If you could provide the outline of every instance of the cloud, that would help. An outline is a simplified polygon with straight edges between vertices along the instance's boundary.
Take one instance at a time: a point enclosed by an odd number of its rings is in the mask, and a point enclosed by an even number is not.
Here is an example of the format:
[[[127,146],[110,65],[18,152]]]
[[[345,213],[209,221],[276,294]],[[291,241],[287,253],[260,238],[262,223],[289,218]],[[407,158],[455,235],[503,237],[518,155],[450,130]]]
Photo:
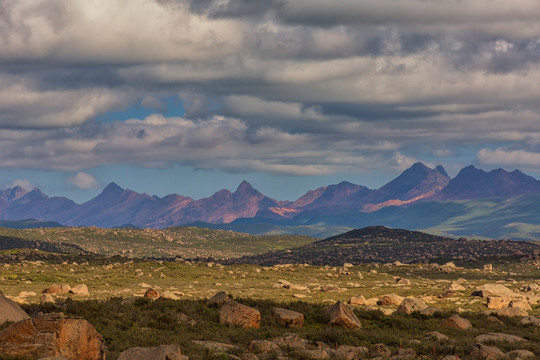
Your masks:
[[[533,157],[540,138],[540,25],[538,18],[540,3],[536,0],[479,0],[474,2],[427,0],[260,0],[148,0],[118,1],[4,0],[0,13],[0,33],[5,34],[0,45],[0,166],[8,168],[52,169],[75,172],[106,164],[129,164],[163,168],[180,164],[201,168],[215,168],[231,172],[261,172],[287,174],[324,174],[401,168],[417,160],[444,158],[447,167],[453,161],[464,163],[464,157],[486,163],[518,161],[519,150]],[[163,99],[178,99],[187,113],[172,117]],[[139,117],[128,110],[141,107],[156,113]],[[125,110],[132,119],[117,122],[112,114]]]
[[[80,171],[73,176],[74,177],[70,177],[66,180],[77,187],[77,188],[86,190],[91,189],[95,189],[99,187],[100,183],[93,175]]]
[[[23,188],[28,191],[29,191],[36,187],[37,186],[34,186],[30,180],[26,179],[16,179],[10,183],[6,185],[8,189],[9,188],[13,188],[19,186]]]

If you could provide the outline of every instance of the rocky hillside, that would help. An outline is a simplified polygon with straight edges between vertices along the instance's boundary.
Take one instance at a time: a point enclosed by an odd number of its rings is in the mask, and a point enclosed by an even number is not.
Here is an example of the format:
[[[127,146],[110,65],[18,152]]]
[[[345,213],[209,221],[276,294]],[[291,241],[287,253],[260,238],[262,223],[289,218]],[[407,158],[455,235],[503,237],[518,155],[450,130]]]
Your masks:
[[[357,264],[374,262],[389,263],[398,261],[404,263],[442,262],[451,261],[462,263],[513,257],[532,257],[540,254],[540,244],[507,240],[494,241],[468,240],[464,238],[454,239],[426,234],[421,232],[393,229],[380,226],[373,226],[352,231],[299,247],[291,250],[272,252],[256,256],[252,256],[236,259],[235,263],[243,262],[264,265],[284,264],[288,263],[339,266],[345,263]]]

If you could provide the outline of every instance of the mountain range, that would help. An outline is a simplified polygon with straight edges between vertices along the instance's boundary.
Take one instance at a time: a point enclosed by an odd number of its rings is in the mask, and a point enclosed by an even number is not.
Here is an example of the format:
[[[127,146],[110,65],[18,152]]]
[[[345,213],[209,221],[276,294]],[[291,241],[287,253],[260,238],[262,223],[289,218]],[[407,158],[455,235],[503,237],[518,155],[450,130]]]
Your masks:
[[[255,224],[271,224],[275,226],[309,226],[313,225],[351,227],[377,224],[390,226],[397,222],[400,227],[419,230],[439,226],[452,217],[483,214],[488,217],[491,209],[504,209],[540,195],[540,181],[517,170],[510,172],[500,169],[487,172],[471,165],[462,169],[455,178],[450,178],[442,166],[431,168],[421,163],[415,163],[396,178],[378,189],[373,189],[347,182],[326,186],[310,191],[295,201],[279,201],[266,196],[255,189],[246,181],[242,182],[235,191],[221,190],[210,197],[196,200],[185,196],[173,194],[161,198],[124,189],[114,183],[109,183],[98,196],[80,205],[64,197],[49,197],[37,188],[29,192],[19,186],[0,191],[0,220],[38,219],[44,221],[52,221],[71,226],[95,226],[106,227],[129,226],[159,228],[196,223],[201,224],[220,224],[221,228],[232,227],[236,230],[248,230]],[[498,216],[497,227],[518,224],[540,225],[539,215],[528,204],[530,211],[525,208]],[[457,224],[452,231],[436,230],[446,234],[460,234],[461,230]],[[469,235],[490,236],[484,230]],[[475,224],[487,221],[481,217]]]

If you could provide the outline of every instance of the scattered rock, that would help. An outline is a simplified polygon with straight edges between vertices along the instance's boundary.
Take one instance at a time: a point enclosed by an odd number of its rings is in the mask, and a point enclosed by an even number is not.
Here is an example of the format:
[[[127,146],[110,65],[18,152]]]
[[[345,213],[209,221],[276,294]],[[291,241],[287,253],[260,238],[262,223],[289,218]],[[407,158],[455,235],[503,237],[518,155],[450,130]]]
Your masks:
[[[279,346],[284,347],[295,349],[304,349],[308,345],[308,341],[299,337],[297,334],[292,333],[288,333],[276,338],[270,340],[274,343]]]
[[[44,294],[48,293],[49,294],[65,294],[70,292],[71,288],[68,284],[63,284],[61,285],[53,285],[50,287],[43,290],[42,293]]]
[[[234,345],[223,343],[212,341],[201,341],[193,340],[192,342],[195,344],[205,348],[214,353],[227,353],[234,349]]]
[[[268,353],[278,354],[282,353],[280,347],[273,342],[266,340],[253,340],[249,343],[248,347],[248,351],[249,351],[256,354],[263,353]]]
[[[459,283],[455,281],[452,281],[446,288],[446,290],[451,291],[463,291],[467,289],[462,285]]]
[[[366,300],[364,296],[363,295],[359,295],[349,299],[348,304],[355,306],[361,306],[366,304]]]
[[[410,285],[411,285],[411,281],[409,279],[401,278],[397,278],[396,280],[396,284],[399,285],[405,286]]]
[[[446,326],[461,330],[465,330],[473,328],[472,327],[472,325],[469,320],[466,319],[456,314],[445,320],[441,325]]]
[[[433,316],[438,313],[442,312],[441,308],[430,306],[420,311],[420,314],[427,316]]]
[[[144,297],[147,298],[152,299],[154,300],[159,298],[159,294],[155,289],[151,288],[148,288],[144,294]]]
[[[52,295],[48,294],[42,294],[40,298],[40,302],[43,303],[54,303],[55,301]]]
[[[522,318],[520,322],[521,324],[526,325],[532,324],[533,325],[537,327],[540,327],[540,317],[529,316],[525,316],[527,317]]]
[[[259,311],[255,309],[239,303],[235,301],[227,301],[221,308],[219,312],[219,319],[221,324],[234,325],[240,326],[246,328],[253,327],[258,328],[260,323],[261,315]]]
[[[379,343],[372,345],[369,349],[369,357],[390,357],[391,353],[391,350],[385,345],[381,343]]]
[[[479,343],[500,342],[508,342],[512,343],[519,342],[525,342],[529,341],[525,339],[518,336],[508,334],[500,333],[488,333],[486,334],[478,335],[475,339],[475,341]]]
[[[215,294],[209,299],[207,301],[207,305],[209,306],[213,306],[218,307],[222,305],[228,301],[230,301],[230,298],[228,294],[224,291],[220,291]]]
[[[398,359],[402,360],[409,359],[416,359],[416,352],[415,350],[411,348],[406,348],[408,349],[398,349],[393,355],[392,353],[391,359]]]
[[[176,345],[159,345],[161,346],[146,348],[138,347],[130,348],[121,353],[120,354],[118,360],[178,360],[182,359],[180,346]]]
[[[474,360],[478,359],[479,360],[497,360],[505,358],[505,354],[499,349],[493,346],[488,346],[481,344],[474,344],[472,348],[466,358],[467,359]]]
[[[523,300],[519,300],[515,299],[510,302],[509,305],[510,308],[519,308],[528,311],[532,311],[531,305],[527,301]]]
[[[90,295],[87,285],[83,284],[79,284],[71,288],[69,292],[70,293],[77,295],[88,296]]]
[[[353,360],[360,359],[364,357],[369,353],[368,348],[364,347],[357,347],[344,345],[340,345],[335,351],[334,353],[337,358],[347,360]]]
[[[328,307],[324,309],[325,314],[328,319],[330,325],[334,325],[344,327],[350,329],[357,329],[362,327],[361,323],[352,310],[344,302],[338,301],[337,303]]]
[[[286,309],[280,308],[272,308],[272,314],[277,323],[282,326],[289,327],[294,327],[299,328],[303,326],[304,320],[304,315],[298,312]]]
[[[0,355],[5,356],[34,358],[64,356],[73,360],[105,360],[105,344],[102,337],[89,322],[83,319],[67,319],[50,314],[32,319],[27,319],[14,324],[0,332]]]
[[[401,303],[397,309],[396,312],[403,314],[409,315],[416,311],[420,312],[428,307],[423,300],[416,298],[405,298]]]
[[[479,287],[478,287],[476,291],[471,295],[476,296],[480,296],[486,298],[491,295],[493,296],[512,297],[518,295],[505,286],[501,284],[485,284]]]
[[[513,359],[517,360],[519,359],[523,360],[530,359],[534,359],[536,358],[535,354],[530,351],[526,350],[512,350],[514,351],[507,352],[506,355],[509,359]]]
[[[428,333],[424,336],[427,338],[430,338],[436,340],[440,342],[449,340],[449,337],[441,333],[436,331],[433,331]]]
[[[510,303],[512,299],[508,297],[496,296],[488,296],[487,299],[487,303],[486,305],[488,309],[503,309],[509,306]]]
[[[377,305],[382,306],[400,305],[403,301],[404,299],[405,298],[396,294],[388,294],[382,296],[377,303]]]
[[[525,310],[518,308],[506,308],[502,309],[494,310],[489,311],[489,314],[494,314],[498,316],[517,317],[523,317],[528,316],[528,312]]]
[[[30,318],[26,312],[20,308],[18,304],[11,300],[5,297],[0,295],[0,325],[8,321],[15,322],[23,320]]]

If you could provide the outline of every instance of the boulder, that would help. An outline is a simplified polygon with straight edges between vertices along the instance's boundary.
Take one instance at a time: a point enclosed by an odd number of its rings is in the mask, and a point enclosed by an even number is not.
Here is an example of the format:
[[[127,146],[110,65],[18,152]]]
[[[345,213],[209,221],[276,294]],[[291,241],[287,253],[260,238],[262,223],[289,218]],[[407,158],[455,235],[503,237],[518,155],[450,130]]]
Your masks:
[[[272,342],[267,340],[253,340],[249,343],[248,347],[248,351],[249,351],[256,354],[263,353],[268,353],[281,354],[281,350],[279,346]]]
[[[532,325],[538,327],[540,327],[540,317],[529,316],[525,316],[527,317],[522,318],[520,322],[521,324],[526,325]]]
[[[42,291],[43,294],[68,294],[71,289],[70,285],[66,284],[61,284],[63,285],[52,285],[51,287],[47,288]]]
[[[207,301],[207,305],[209,306],[213,306],[218,307],[230,300],[230,298],[228,294],[224,291],[220,291],[215,294],[209,299]]]
[[[227,301],[221,308],[219,312],[219,319],[221,324],[232,325],[240,326],[246,328],[255,327],[253,328],[258,328],[260,324],[261,315],[259,311],[255,309],[239,303],[235,301]]]
[[[377,305],[382,306],[389,306],[394,305],[398,306],[399,305],[403,302],[404,299],[405,298],[396,294],[386,294],[388,295],[384,295],[378,300]]]
[[[486,333],[488,334],[483,334],[479,335],[475,338],[475,342],[479,343],[500,342],[508,342],[512,343],[521,342],[527,342],[528,340],[518,336],[502,333]]]
[[[130,348],[120,353],[118,360],[181,360],[181,348],[177,345],[159,345],[161,346],[147,348],[139,347]]]
[[[512,290],[501,284],[485,284],[477,288],[473,295],[480,296],[485,298],[490,295],[506,297],[514,297],[518,295],[512,291]]]
[[[476,360],[497,360],[506,358],[504,353],[499,349],[493,346],[488,346],[481,344],[474,344],[469,353],[465,359]]]
[[[309,342],[305,339],[300,338],[297,334],[292,333],[288,333],[278,337],[277,337],[271,340],[274,343],[279,346],[294,349],[305,349]]]
[[[277,323],[282,326],[287,327],[291,327],[302,328],[304,321],[304,315],[298,312],[286,309],[280,308],[272,308],[272,314]]]
[[[511,359],[521,360],[534,359],[536,358],[536,355],[530,351],[526,350],[514,350],[509,352],[508,353],[507,351],[506,356]]]
[[[156,290],[152,288],[148,288],[144,294],[145,299],[146,298],[153,299],[153,300],[158,299],[160,295],[159,294]]]
[[[426,334],[425,337],[428,338],[439,341],[439,342],[448,341],[450,340],[448,336],[439,332],[435,331],[433,331]]]
[[[438,313],[442,312],[442,309],[441,309],[437,307],[430,306],[420,311],[420,314],[427,316],[433,316]]]
[[[103,338],[88,321],[79,318],[75,319],[67,319],[51,314],[31,319],[27,319],[14,324],[0,332],[0,357],[7,356],[29,358],[54,357],[63,356],[73,360],[105,360],[105,344]]]
[[[43,303],[54,303],[55,301],[53,296],[47,293],[46,294],[42,294],[40,298],[40,302]]]
[[[90,294],[88,288],[86,284],[80,284],[73,287],[68,292],[76,295],[89,296]]]
[[[348,304],[350,305],[357,306],[361,306],[366,304],[366,300],[364,296],[362,295],[358,295],[360,296],[356,296],[349,299]]]
[[[369,348],[369,357],[381,357],[385,358],[386,357],[390,357],[391,353],[391,350],[385,345],[381,343],[376,343]]]
[[[347,360],[355,360],[364,358],[368,353],[370,351],[365,347],[359,347],[343,345],[341,345],[335,350],[334,354],[336,358]]]
[[[495,310],[493,310],[488,313],[493,314],[494,314],[498,316],[517,317],[524,317],[528,316],[528,312],[527,311],[520,308],[514,307],[516,308],[507,308]]]
[[[473,328],[472,327],[472,325],[469,320],[466,319],[456,314],[445,320],[441,325],[446,326],[461,330],[465,330]]]
[[[510,302],[508,307],[513,308],[518,308],[522,309],[526,311],[532,311],[532,308],[528,301],[515,299]]]
[[[453,280],[446,288],[446,290],[451,291],[462,291],[466,290],[466,288],[458,282],[454,281]]]
[[[486,305],[488,309],[502,309],[508,307],[512,299],[508,297],[498,296],[488,296],[487,299],[487,303]]]
[[[423,300],[416,298],[405,298],[401,303],[397,309],[396,312],[403,314],[409,315],[416,311],[420,312],[428,307]]]
[[[193,340],[192,342],[197,345],[203,347],[213,353],[226,353],[230,352],[234,349],[234,345],[219,342],[211,341],[203,341]]]
[[[325,314],[328,320],[330,325],[334,325],[339,326],[350,329],[357,329],[362,327],[361,323],[349,306],[339,300],[337,303],[328,307],[324,309]]]
[[[6,322],[6,321],[15,322],[27,319],[29,319],[28,315],[25,311],[21,309],[19,305],[13,301],[5,297],[0,296],[0,325]]]

